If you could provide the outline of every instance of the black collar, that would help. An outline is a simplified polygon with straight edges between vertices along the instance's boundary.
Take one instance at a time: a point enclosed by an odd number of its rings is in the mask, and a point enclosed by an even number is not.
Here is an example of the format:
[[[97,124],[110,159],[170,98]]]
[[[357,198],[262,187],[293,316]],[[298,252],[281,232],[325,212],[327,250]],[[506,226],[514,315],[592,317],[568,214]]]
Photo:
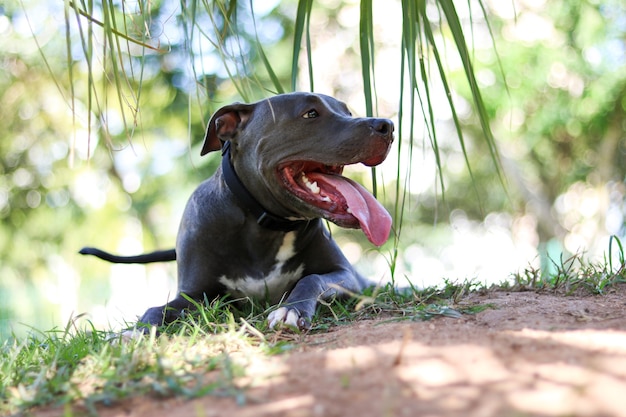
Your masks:
[[[294,230],[309,222],[306,220],[291,220],[275,215],[264,208],[252,195],[241,181],[234,169],[230,156],[230,149],[231,145],[230,141],[226,141],[223,146],[222,151],[222,170],[226,184],[236,197],[252,215],[256,217],[258,225],[273,230],[286,232]]]

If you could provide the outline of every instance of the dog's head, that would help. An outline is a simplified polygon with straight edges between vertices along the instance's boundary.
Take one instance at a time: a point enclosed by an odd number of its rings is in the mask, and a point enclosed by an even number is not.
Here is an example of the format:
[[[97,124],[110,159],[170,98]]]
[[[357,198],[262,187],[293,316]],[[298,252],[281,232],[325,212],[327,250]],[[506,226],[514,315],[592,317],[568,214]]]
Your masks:
[[[232,162],[242,182],[260,203],[273,213],[289,218],[325,218],[343,227],[362,229],[370,241],[378,246],[388,239],[391,223],[390,215],[363,186],[341,175],[345,165],[360,163],[370,166],[378,165],[386,158],[393,140],[394,125],[390,120],[377,118],[354,118],[344,103],[328,96],[309,93],[291,93],[276,96],[253,104],[238,103],[224,107],[217,111],[210,120],[201,154],[221,149],[224,142],[231,141]]]

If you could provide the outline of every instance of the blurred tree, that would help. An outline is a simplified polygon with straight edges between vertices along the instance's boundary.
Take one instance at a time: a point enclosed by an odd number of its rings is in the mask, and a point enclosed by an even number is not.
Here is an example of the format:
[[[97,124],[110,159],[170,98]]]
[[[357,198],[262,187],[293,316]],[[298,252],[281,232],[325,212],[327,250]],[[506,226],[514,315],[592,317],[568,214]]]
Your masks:
[[[544,244],[555,238],[562,240],[572,233],[578,223],[572,220],[572,212],[578,208],[571,205],[563,211],[563,198],[573,185],[584,188],[601,188],[613,197],[613,202],[596,202],[605,207],[593,216],[601,223],[606,219],[607,206],[613,203],[620,214],[617,227],[594,229],[589,239],[612,233],[622,235],[624,189],[622,184],[626,175],[626,120],[624,116],[626,100],[626,7],[623,2],[614,0],[594,1],[559,0],[547,2],[518,2],[514,13],[511,4],[490,3],[494,10],[488,19],[497,38],[499,56],[490,46],[476,50],[477,77],[484,91],[485,101],[500,148],[514,208],[536,218],[538,238]],[[479,163],[486,151],[476,141],[471,158],[477,168],[478,183],[493,183],[494,173],[489,164]],[[451,180],[450,193],[453,206],[461,207],[469,197],[464,181]],[[484,195],[486,213],[506,207],[503,194],[489,192]],[[480,135],[479,126],[469,117],[465,128],[473,135]],[[584,245],[569,250],[579,250],[593,243],[589,241]],[[460,88],[460,92],[467,98],[471,93]],[[498,75],[498,64],[502,69],[504,77]],[[478,219],[483,215],[474,211],[473,216]],[[578,197],[576,205],[584,204]],[[593,199],[604,198],[594,194]]]
[[[623,201],[625,79],[624,62],[624,7],[619,0],[530,2],[455,2],[451,0],[378,2],[270,1],[103,2],[22,0],[19,5],[0,5],[0,120],[4,129],[0,133],[0,302],[20,311],[14,314],[31,323],[55,310],[54,323],[63,322],[72,311],[84,311],[107,298],[109,267],[99,263],[76,261],[74,251],[87,242],[115,249],[130,235],[141,244],[132,251],[172,245],[182,205],[194,186],[214,170],[219,157],[197,157],[207,117],[220,105],[236,100],[254,100],[283,90],[324,88],[327,93],[349,98],[362,114],[397,115],[397,169],[379,185],[395,218],[396,241],[391,243],[391,268],[400,250],[428,236],[433,247],[439,239],[432,220],[444,220],[440,197],[445,189],[445,208],[463,208],[471,218],[482,219],[491,212],[508,210],[519,216],[529,213],[536,219],[539,240],[545,243],[556,237],[563,238],[573,227],[553,204],[577,184],[615,184],[617,202]],[[497,139],[510,196],[503,191],[491,125]],[[417,173],[433,180],[410,183]],[[91,286],[80,285],[81,277],[89,277]],[[71,290],[78,295],[69,301],[63,299]],[[499,54],[493,48],[491,33],[495,36]]]
[[[280,55],[287,46],[284,39],[291,33],[284,14],[273,6],[262,10],[264,32],[259,39],[248,6],[211,1],[203,12],[194,13],[198,3],[182,9],[167,2],[143,3],[52,3],[34,0],[0,6],[0,102],[4,110],[0,115],[4,128],[0,134],[0,302],[5,307],[0,313],[0,335],[8,336],[15,318],[44,327],[65,322],[71,316],[106,301],[111,295],[108,280],[109,266],[91,263],[88,274],[76,260],[76,250],[88,242],[116,249],[124,236],[133,235],[148,248],[173,245],[182,205],[195,185],[213,172],[219,157],[199,158],[199,146],[203,138],[206,120],[215,108],[239,98],[259,97],[260,86],[272,84],[260,69],[257,43],[276,46],[274,53]],[[289,83],[288,71],[283,71],[279,82]],[[81,276],[90,281],[81,285]]]

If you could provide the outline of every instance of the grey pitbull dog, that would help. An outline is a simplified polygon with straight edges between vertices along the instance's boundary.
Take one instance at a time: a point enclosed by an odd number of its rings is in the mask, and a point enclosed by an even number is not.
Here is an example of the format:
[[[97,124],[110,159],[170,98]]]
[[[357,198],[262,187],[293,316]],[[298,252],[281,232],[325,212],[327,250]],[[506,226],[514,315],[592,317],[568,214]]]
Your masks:
[[[325,95],[309,93],[289,93],[251,104],[238,103],[226,106],[217,111],[210,120],[201,154],[222,149],[222,166],[191,195],[183,214],[175,250],[155,252],[134,257],[120,257],[92,248],[84,248],[81,253],[95,255],[112,262],[143,263],[176,259],[178,271],[178,295],[165,305],[148,309],[140,320],[144,324],[156,326],[171,322],[193,305],[188,299],[201,301],[228,294],[237,297],[249,297],[283,304],[267,316],[271,328],[283,324],[303,329],[309,326],[319,300],[361,291],[369,284],[347,261],[320,219],[326,219],[342,227],[361,228],[371,242],[379,246],[387,240],[391,226],[390,215],[363,186],[341,175],[344,165],[360,163],[370,166],[378,165],[386,158],[393,140],[393,122],[378,118],[354,118],[344,103]]]

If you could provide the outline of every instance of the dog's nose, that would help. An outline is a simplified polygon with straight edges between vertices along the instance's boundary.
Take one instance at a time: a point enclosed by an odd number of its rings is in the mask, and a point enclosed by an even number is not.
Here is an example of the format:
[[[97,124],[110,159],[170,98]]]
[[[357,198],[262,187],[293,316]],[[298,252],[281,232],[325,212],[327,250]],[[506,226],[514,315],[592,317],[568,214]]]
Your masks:
[[[392,121],[387,119],[374,119],[372,123],[372,128],[378,133],[382,136],[391,136],[394,131],[394,125]]]

